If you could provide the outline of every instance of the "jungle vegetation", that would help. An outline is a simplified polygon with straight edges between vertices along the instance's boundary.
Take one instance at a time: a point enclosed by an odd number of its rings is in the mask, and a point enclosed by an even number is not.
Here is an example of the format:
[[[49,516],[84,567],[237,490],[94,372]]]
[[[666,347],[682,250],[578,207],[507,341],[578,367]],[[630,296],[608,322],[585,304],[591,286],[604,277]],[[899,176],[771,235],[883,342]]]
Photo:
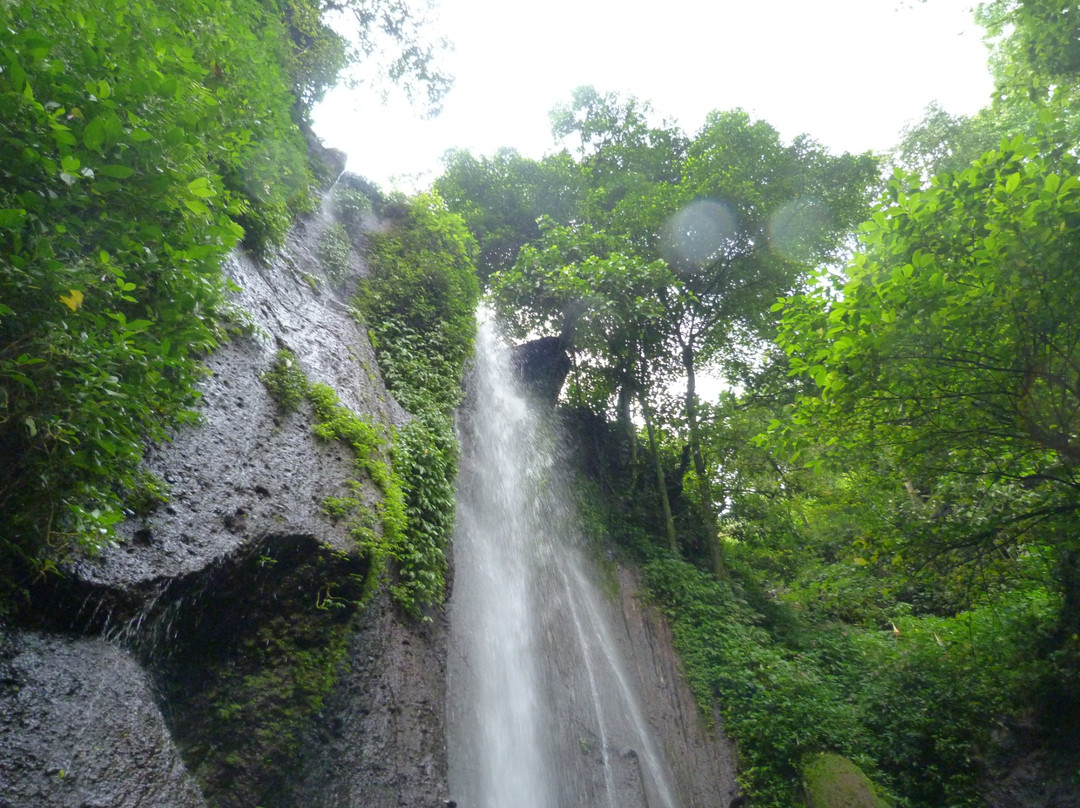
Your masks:
[[[551,115],[553,136],[568,148],[538,161],[506,149],[488,157],[452,152],[435,187],[475,234],[489,297],[515,337],[560,336],[574,363],[561,401],[573,424],[587,423],[592,501],[603,503],[593,525],[643,566],[651,596],[671,619],[687,671],[707,715],[718,704],[726,731],[740,744],[742,788],[756,806],[799,805],[801,767],[815,753],[840,752],[861,764],[895,806],[977,806],[1016,756],[1042,749],[1075,794],[1080,704],[1080,298],[1080,181],[1077,148],[1078,9],[1070,3],[994,0],[977,10],[989,36],[998,90],[982,113],[961,119],[932,107],[888,155],[834,155],[804,136],[787,144],[770,125],[739,110],[713,113],[693,135],[653,115],[646,102],[584,86]],[[700,394],[705,378],[721,388],[709,399]]]
[[[802,763],[822,751],[855,759],[897,806],[976,806],[1016,753],[1058,754],[1075,777],[1080,713],[1080,404],[1078,87],[1078,8],[1061,0],[990,0],[977,11],[992,39],[998,91],[982,114],[958,119],[933,108],[890,155],[835,155],[805,136],[786,143],[770,125],[738,110],[713,112],[693,135],[655,117],[645,101],[583,87],[552,115],[553,135],[568,147],[538,161],[505,149],[488,158],[453,152],[431,195],[377,201],[394,226],[371,243],[373,279],[360,295],[394,393],[418,416],[395,457],[406,515],[416,520],[398,596],[418,608],[441,597],[455,450],[449,421],[472,330],[473,258],[492,301],[515,334],[560,336],[575,361],[562,405],[586,418],[602,451],[589,466],[599,511],[594,526],[643,567],[651,597],[670,617],[689,677],[707,715],[716,703],[741,752],[741,787],[760,806],[798,805]],[[109,545],[117,521],[166,492],[139,468],[145,444],[195,419],[200,360],[235,323],[219,264],[234,247],[269,253],[327,175],[305,144],[310,106],[349,65],[373,64],[435,106],[447,85],[421,32],[397,0],[175,0],[38,0],[0,5],[0,599],[7,614],[31,579],[54,572],[68,554]],[[329,19],[354,20],[354,36],[336,34]],[[705,381],[722,383],[718,396],[701,395]]]
[[[52,573],[73,551],[94,551],[115,541],[114,525],[140,507],[166,496],[161,483],[139,469],[145,446],[195,418],[201,361],[243,318],[229,309],[221,261],[238,244],[260,257],[278,248],[294,217],[314,209],[313,191],[334,178],[309,148],[311,107],[344,71],[380,72],[436,106],[449,81],[436,67],[438,43],[429,41],[420,21],[402,0],[182,0],[164,5],[146,0],[34,0],[0,4],[0,459],[0,615],[11,610],[28,584]]]

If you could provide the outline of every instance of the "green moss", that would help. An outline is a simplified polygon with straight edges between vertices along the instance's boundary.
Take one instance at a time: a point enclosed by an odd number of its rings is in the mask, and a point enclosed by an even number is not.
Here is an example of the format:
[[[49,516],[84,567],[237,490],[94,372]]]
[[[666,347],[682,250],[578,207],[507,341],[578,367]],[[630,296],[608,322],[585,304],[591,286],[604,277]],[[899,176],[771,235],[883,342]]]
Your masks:
[[[277,404],[282,413],[295,412],[308,394],[309,383],[291,351],[283,349],[278,352],[271,368],[259,376]]]
[[[853,761],[841,755],[833,753],[821,753],[811,757],[804,763],[803,780],[808,808],[888,808],[888,804],[877,795],[871,781]]]
[[[323,499],[320,505],[322,510],[330,517],[336,519],[342,518],[352,513],[363,504],[358,499],[351,497],[334,497],[330,496]]]
[[[351,535],[365,551],[372,555],[376,569],[369,577],[369,583],[373,584],[388,558],[399,556],[406,527],[406,512],[400,477],[386,460],[387,441],[371,421],[359,416],[343,405],[335,392],[328,385],[316,384],[308,387],[307,397],[314,405],[317,421],[312,430],[320,439],[341,441],[352,450],[357,471],[362,476],[367,476],[382,493],[382,500],[375,505],[375,512],[382,525],[381,535],[375,531],[371,513],[356,496],[340,498],[329,497],[323,501],[323,508],[334,517],[348,519]],[[353,479],[346,482],[358,494],[362,488],[358,479]]]
[[[321,501],[322,510],[332,518],[347,520],[350,532],[361,550],[371,555],[376,569],[368,578],[372,586],[389,557],[401,557],[407,521],[406,507],[400,475],[387,460],[389,442],[371,420],[358,415],[342,404],[334,390],[324,383],[311,384],[290,351],[278,351],[273,367],[260,376],[283,412],[295,411],[305,399],[313,405],[316,420],[311,429],[317,437],[326,441],[340,441],[352,451],[358,476],[344,481],[353,493],[348,496],[328,496]],[[362,499],[362,477],[367,477],[382,492],[382,499],[370,508]],[[377,522],[382,524],[381,533],[374,530]]]
[[[302,739],[321,709],[325,699],[347,663],[348,622],[337,619],[338,612],[352,608],[334,583],[323,582],[317,594],[305,605],[276,616],[243,633],[235,651],[226,658],[205,662],[204,681],[193,699],[205,722],[199,735],[201,742],[185,755],[196,776],[206,785],[210,805],[233,806],[257,799],[263,801],[278,789],[285,774],[293,769],[300,753]]]
[[[349,238],[343,225],[339,223],[334,223],[325,228],[320,237],[317,250],[319,260],[326,275],[332,283],[340,283],[347,278],[349,271],[349,263],[350,243]]]

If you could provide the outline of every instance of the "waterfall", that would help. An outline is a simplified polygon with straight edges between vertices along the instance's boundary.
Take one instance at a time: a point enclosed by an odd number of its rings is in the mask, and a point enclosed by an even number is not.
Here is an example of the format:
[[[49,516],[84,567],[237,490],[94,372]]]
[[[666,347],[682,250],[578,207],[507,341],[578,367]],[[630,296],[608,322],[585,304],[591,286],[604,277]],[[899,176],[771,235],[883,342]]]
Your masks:
[[[469,399],[460,416],[463,450],[458,490],[458,524],[454,545],[454,582],[450,605],[451,641],[449,668],[448,736],[451,791],[461,808],[678,808],[667,766],[635,696],[635,681],[618,638],[616,608],[591,582],[598,576],[583,548],[550,424],[533,407],[513,379],[509,354],[488,317],[479,328]]]

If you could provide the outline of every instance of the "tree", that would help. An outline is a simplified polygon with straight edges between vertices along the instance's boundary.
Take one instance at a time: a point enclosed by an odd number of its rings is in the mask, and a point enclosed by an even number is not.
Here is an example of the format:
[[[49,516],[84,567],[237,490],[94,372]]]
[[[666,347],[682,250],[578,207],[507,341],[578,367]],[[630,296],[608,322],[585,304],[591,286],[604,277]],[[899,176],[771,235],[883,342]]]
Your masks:
[[[763,121],[752,121],[745,112],[711,113],[704,128],[690,146],[683,172],[683,187],[693,202],[670,219],[662,248],[685,290],[677,299],[675,338],[686,382],[684,410],[705,525],[716,526],[716,516],[698,416],[697,376],[700,370],[733,355],[738,344],[771,335],[770,296],[797,288],[814,264],[836,257],[848,232],[861,217],[876,164],[869,155],[833,157],[805,137],[783,145],[776,130]],[[719,540],[711,544],[713,571],[724,573]]]
[[[409,0],[271,0],[289,22],[294,43],[293,56],[297,69],[297,100],[309,106],[340,78],[342,69],[351,68],[350,80],[357,82],[365,79],[401,89],[412,102],[421,98],[433,114],[439,111],[442,99],[452,85],[452,79],[438,65],[439,56],[450,46],[444,39],[430,37],[431,27],[424,9]]]
[[[491,158],[477,158],[466,151],[451,151],[444,158],[445,171],[433,185],[452,211],[462,216],[479,245],[478,269],[482,280],[486,281],[492,273],[512,267],[522,245],[539,241],[541,234],[538,222],[542,216],[558,224],[568,224],[577,215],[581,176],[568,154],[562,153],[536,161],[525,158],[512,149],[501,149]]]
[[[624,99],[615,93],[601,93],[592,86],[575,89],[570,104],[557,107],[551,114],[553,136],[565,140],[575,135],[578,139],[579,168],[583,179],[581,210],[584,221],[631,241],[636,252],[645,255],[654,252],[663,222],[678,206],[682,165],[687,144],[686,136],[671,122],[653,123],[654,114],[649,104],[632,97]]]
[[[578,354],[593,395],[590,404],[602,412],[614,401],[618,419],[629,426],[631,405],[640,407],[648,431],[656,431],[648,401],[658,385],[670,381],[678,368],[686,381],[684,422],[699,490],[698,499],[709,534],[713,570],[723,575],[710,471],[699,426],[697,377],[702,368],[734,363],[744,345],[769,335],[773,320],[768,309],[777,296],[796,288],[815,263],[835,255],[848,231],[864,212],[875,163],[868,155],[834,157],[804,137],[786,145],[768,123],[752,121],[745,112],[713,113],[699,136],[690,141],[674,127],[650,123],[648,105],[581,87],[570,104],[552,113],[556,135],[578,135],[583,192],[582,221],[547,231],[537,245],[523,247],[514,266],[493,275],[493,288],[502,310],[522,332],[560,333]]]
[[[919,122],[903,130],[900,142],[891,154],[893,164],[909,172],[918,173],[926,180],[939,173],[962,170],[984,153],[997,147],[1003,138],[1022,133],[1031,119],[1030,115],[1013,108],[1013,114],[1008,116],[984,110],[974,116],[952,115],[935,103],[927,108]]]
[[[657,448],[656,425],[650,399],[655,387],[672,377],[666,342],[667,333],[665,300],[675,291],[675,281],[666,263],[618,251],[619,241],[586,227],[553,227],[548,225],[538,246],[525,245],[512,269],[498,273],[493,279],[492,296],[500,313],[522,336],[539,325],[558,330],[577,356],[576,398],[597,412],[605,413],[612,405],[636,457],[636,428],[630,412],[635,402],[641,409],[649,439],[649,451],[657,481],[657,489],[669,547],[678,556],[678,547],[663,465]]]
[[[999,96],[1019,92],[1035,99],[1062,94],[1075,96],[1075,79],[1080,73],[1080,10],[1072,0],[992,0],[980,4],[976,17],[986,29],[994,45],[991,62],[996,74]]]
[[[1080,624],[1080,538],[1073,527],[1080,502],[1080,267],[1080,181],[1076,157],[1049,144],[1017,138],[1001,150],[986,154],[964,171],[936,176],[923,190],[917,177],[898,174],[891,183],[889,201],[862,229],[862,248],[848,269],[848,281],[837,291],[822,290],[793,298],[785,304],[780,342],[791,357],[792,371],[812,378],[820,392],[800,399],[789,422],[774,421],[773,434],[789,436],[801,451],[827,451],[826,457],[841,463],[869,453],[888,453],[924,517],[922,530],[909,530],[905,552],[924,562],[969,566],[1041,555],[1054,558],[1063,622],[1073,633]]]

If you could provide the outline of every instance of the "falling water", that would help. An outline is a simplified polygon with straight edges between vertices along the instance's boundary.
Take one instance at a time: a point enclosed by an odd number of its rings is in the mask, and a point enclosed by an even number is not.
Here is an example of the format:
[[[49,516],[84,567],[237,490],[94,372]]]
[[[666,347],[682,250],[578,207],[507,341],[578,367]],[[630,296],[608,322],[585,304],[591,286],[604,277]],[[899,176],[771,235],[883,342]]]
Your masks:
[[[458,528],[454,546],[455,576],[450,608],[451,648],[448,715],[451,789],[461,808],[678,808],[667,769],[636,699],[633,681],[610,623],[611,604],[591,585],[592,569],[579,545],[575,517],[554,451],[552,432],[514,382],[508,352],[489,321],[480,326],[469,400],[461,419],[463,454],[458,499]]]

